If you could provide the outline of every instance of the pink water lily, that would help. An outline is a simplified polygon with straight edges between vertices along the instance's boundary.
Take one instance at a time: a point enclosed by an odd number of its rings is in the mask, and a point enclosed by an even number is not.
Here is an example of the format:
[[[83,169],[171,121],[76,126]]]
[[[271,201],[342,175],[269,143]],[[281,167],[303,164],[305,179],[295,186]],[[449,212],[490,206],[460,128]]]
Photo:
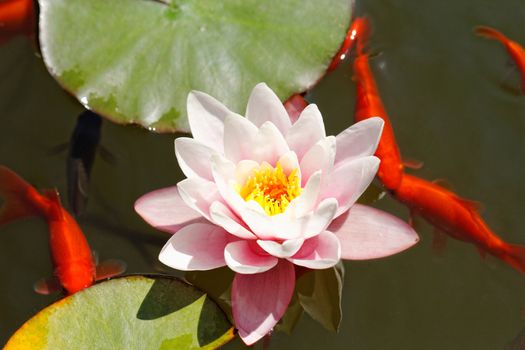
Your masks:
[[[187,177],[175,186],[151,192],[138,199],[134,208],[152,226],[174,234],[165,245],[158,257],[162,263],[179,270],[209,270],[226,265],[236,273],[232,288],[233,317],[240,336],[247,345],[253,344],[270,331],[283,315],[291,299],[295,285],[295,265],[313,269],[331,268],[341,259],[369,259],[387,256],[408,248],[418,241],[418,236],[409,225],[394,216],[373,208],[355,203],[374,178],[380,161],[374,155],[384,123],[381,118],[371,118],[353,125],[336,136],[326,136],[322,117],[316,105],[309,104],[293,125],[279,99],[267,85],[261,83],[254,88],[249,99],[245,118],[232,112],[214,98],[202,92],[190,92],[187,103],[188,118],[193,138],[182,137],[175,140],[175,153],[181,169]]]

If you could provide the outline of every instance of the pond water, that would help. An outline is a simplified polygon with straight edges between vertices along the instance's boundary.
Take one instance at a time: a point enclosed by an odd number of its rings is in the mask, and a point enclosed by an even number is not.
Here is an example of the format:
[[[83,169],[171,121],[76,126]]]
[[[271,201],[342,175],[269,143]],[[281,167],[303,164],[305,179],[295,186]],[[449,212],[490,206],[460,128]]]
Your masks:
[[[424,161],[424,167],[414,173],[426,179],[445,179],[461,196],[481,202],[484,208],[483,216],[491,228],[509,242],[525,244],[525,222],[523,218],[525,191],[525,97],[519,93],[519,75],[500,44],[474,36],[472,28],[479,24],[492,26],[525,45],[525,6],[522,0],[443,1],[383,0],[357,3],[357,14],[370,16],[374,29],[369,49],[374,55],[371,63],[383,100],[391,118],[402,153],[408,158]],[[416,228],[421,237],[420,243],[402,254],[379,260],[345,263],[346,270],[343,299],[343,319],[339,334],[330,333],[304,314],[293,335],[274,334],[271,349],[504,349],[525,327],[525,277],[495,258],[482,259],[473,245],[449,239],[443,255],[436,255],[431,247],[433,227],[419,219]],[[117,258],[128,262],[128,272],[165,272],[178,274],[157,262],[157,255],[168,236],[152,229],[134,213],[133,202],[147,191],[174,184],[182,178],[173,153],[173,135],[157,135],[136,127],[124,127],[104,121],[101,144],[115,156],[111,164],[97,156],[92,173],[91,195],[86,213],[79,221],[91,245],[102,259]],[[34,48],[26,38],[17,38],[0,49],[0,163],[9,166],[37,187],[57,187],[61,193],[66,194],[66,153],[55,152],[58,146],[68,141],[82,107],[49,76],[40,58],[33,54]],[[31,219],[1,227],[0,234],[0,344],[4,344],[12,333],[26,320],[59,297],[36,295],[32,288],[34,281],[53,273],[49,259],[47,229],[43,220]],[[348,61],[325,78],[308,96],[322,111],[330,134],[338,133],[352,122],[355,90]],[[409,216],[406,208],[387,195],[373,204],[406,220]],[[224,348],[233,349],[243,348],[237,340]]]

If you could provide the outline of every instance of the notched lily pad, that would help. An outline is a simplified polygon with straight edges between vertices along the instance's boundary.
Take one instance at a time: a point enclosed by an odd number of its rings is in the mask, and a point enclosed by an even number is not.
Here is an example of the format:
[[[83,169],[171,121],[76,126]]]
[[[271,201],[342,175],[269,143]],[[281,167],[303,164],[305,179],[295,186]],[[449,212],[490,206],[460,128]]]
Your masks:
[[[156,131],[188,131],[185,106],[188,91],[199,90],[211,94],[236,112],[243,113],[249,93],[255,84],[264,81],[283,99],[312,86],[323,74],[343,40],[351,18],[351,0],[320,0],[316,1],[286,0],[228,0],[224,1],[208,0],[195,1],[187,0],[40,0],[40,39],[44,60],[51,74],[85,105],[119,123],[137,123]]]
[[[12,337],[4,349],[8,350],[21,349],[41,350],[46,349],[164,349],[215,349],[233,338],[233,329],[222,310],[203,293],[194,287],[178,279],[165,276],[128,276],[103,282],[59,301],[44,309],[24,324]]]

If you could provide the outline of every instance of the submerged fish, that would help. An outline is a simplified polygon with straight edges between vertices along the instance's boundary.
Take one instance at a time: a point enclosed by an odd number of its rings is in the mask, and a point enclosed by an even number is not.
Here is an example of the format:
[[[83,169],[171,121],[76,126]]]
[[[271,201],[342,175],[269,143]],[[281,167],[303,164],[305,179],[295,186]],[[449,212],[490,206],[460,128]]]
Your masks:
[[[456,239],[474,244],[479,248],[482,253],[486,252],[504,261],[521,272],[525,274],[525,247],[506,243],[500,237],[493,233],[481,217],[473,201],[464,200],[454,193],[436,184],[405,173],[404,167],[419,167],[415,163],[410,166],[401,159],[400,152],[395,139],[393,129],[382,103],[368,63],[368,55],[362,52],[368,30],[362,30],[362,36],[357,38],[357,56],[354,62],[354,74],[357,86],[357,96],[355,118],[358,121],[375,116],[381,117],[385,122],[383,133],[376,154],[381,160],[378,175],[379,179],[395,198],[410,208],[412,214],[419,214],[439,230]]]
[[[525,274],[525,247],[504,242],[499,236],[492,232],[480,215],[476,206],[472,201],[463,199],[454,193],[434,183],[404,173],[400,186],[393,193],[394,197],[409,207],[413,214],[420,215],[437,228],[456,239],[475,244],[483,255],[486,252],[504,261],[519,271]]]
[[[357,37],[362,35],[362,32],[367,30],[367,23],[366,19],[362,17],[357,17],[352,23],[348,31],[344,41],[339,50],[334,57],[331,62],[327,70],[329,72],[335,70],[338,66],[348,55]]]
[[[28,36],[33,35],[35,28],[35,17],[33,4],[33,0],[5,0],[0,2],[0,44],[5,43],[15,36],[20,35],[26,35]]]
[[[381,161],[377,175],[387,190],[394,190],[400,185],[404,167],[395,138],[393,129],[383,104],[369,64],[369,55],[364,52],[363,48],[365,44],[369,30],[369,26],[368,21],[364,18],[358,18],[360,25],[360,34],[357,38],[357,55],[353,64],[353,72],[357,90],[356,105],[354,116],[356,122],[369,118],[378,116],[384,120],[384,126],[381,138],[375,154]]]
[[[35,284],[35,289],[38,293],[47,294],[55,290],[60,286],[64,288],[67,293],[71,294],[90,286],[97,280],[107,278],[121,273],[125,270],[125,266],[122,262],[115,260],[108,261],[96,266],[91,250],[85,237],[74,218],[61,206],[57,190],[47,190],[41,194],[33,187],[8,168],[0,165],[0,194],[5,200],[4,205],[0,209],[0,225],[22,218],[32,216],[41,216],[47,221],[49,229],[49,244],[51,256],[54,267],[54,275],[56,279],[42,280]]]
[[[88,200],[90,177],[91,171],[99,146],[101,135],[102,118],[95,113],[88,110],[79,115],[76,125],[70,140],[67,162],[68,203],[74,215],[78,216],[83,212]]]
[[[494,39],[500,41],[505,47],[507,51],[517,65],[519,70],[521,74],[522,90],[523,94],[525,94],[525,49],[518,43],[509,39],[500,32],[493,28],[485,26],[479,26],[474,29],[475,33],[479,35],[490,39]]]

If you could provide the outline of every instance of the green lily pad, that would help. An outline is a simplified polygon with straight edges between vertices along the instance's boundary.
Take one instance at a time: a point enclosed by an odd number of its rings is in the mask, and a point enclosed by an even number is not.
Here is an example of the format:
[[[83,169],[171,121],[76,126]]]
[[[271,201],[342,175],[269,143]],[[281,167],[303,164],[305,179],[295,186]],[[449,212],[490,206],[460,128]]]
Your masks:
[[[24,324],[10,339],[4,350],[79,349],[182,349],[215,349],[233,338],[233,328],[222,311],[205,294],[194,287],[178,279],[166,276],[128,276],[103,282],[65,298],[44,309]]]
[[[323,74],[344,39],[351,17],[352,0],[320,0],[307,2],[300,0],[202,0],[198,1],[184,0],[161,1],[145,0],[40,0],[40,40],[45,63],[54,77],[86,106],[119,123],[137,123],[156,131],[189,131],[185,106],[188,92],[192,90],[204,91],[217,98],[234,111],[243,113],[250,92],[257,82],[265,82],[283,99],[312,86]]]
[[[344,277],[344,267],[341,261],[335,266],[328,269],[309,271],[299,278],[297,282],[297,288],[299,301],[301,305],[307,313],[329,331],[337,332],[338,331],[342,316],[341,302]]]

